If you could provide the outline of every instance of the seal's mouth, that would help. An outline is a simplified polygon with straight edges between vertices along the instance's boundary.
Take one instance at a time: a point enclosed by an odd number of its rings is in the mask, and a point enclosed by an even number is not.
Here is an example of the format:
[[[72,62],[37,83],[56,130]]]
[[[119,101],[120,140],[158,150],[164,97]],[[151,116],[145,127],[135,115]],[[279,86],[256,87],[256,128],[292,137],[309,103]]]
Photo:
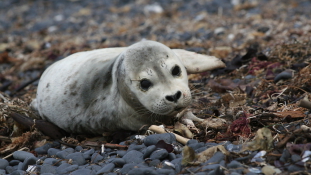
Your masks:
[[[176,107],[174,110],[175,111],[180,112],[185,108],[183,107]]]

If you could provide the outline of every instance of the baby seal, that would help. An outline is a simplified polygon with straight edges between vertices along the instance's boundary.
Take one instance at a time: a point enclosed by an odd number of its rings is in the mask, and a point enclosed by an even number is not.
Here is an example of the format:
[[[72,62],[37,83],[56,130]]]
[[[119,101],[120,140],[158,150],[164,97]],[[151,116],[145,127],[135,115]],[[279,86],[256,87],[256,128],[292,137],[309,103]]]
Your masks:
[[[191,94],[188,85],[187,73],[198,73],[216,68],[225,67],[224,63],[215,57],[198,54],[184,50],[178,49],[171,49],[160,43],[153,41],[144,40],[128,47],[114,48],[108,48],[76,53],[55,63],[45,70],[39,82],[36,99],[33,101],[32,105],[43,119],[51,122],[68,132],[73,133],[80,133],[101,134],[106,131],[115,131],[120,129],[137,131],[144,125],[148,125],[160,123],[165,123],[188,106],[191,102]]]

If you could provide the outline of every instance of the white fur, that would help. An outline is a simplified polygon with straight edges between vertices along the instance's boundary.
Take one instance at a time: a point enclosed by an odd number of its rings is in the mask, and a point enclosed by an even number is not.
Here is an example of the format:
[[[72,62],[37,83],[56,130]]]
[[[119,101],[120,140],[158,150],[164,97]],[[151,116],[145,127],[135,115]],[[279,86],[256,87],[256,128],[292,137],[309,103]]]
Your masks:
[[[144,125],[147,125],[167,122],[179,112],[187,107],[191,102],[191,94],[188,86],[187,71],[191,73],[200,72],[225,66],[218,58],[197,54],[179,49],[173,50],[160,43],[152,41],[142,41],[129,47],[100,49],[91,51],[77,53],[55,63],[48,68],[43,74],[40,80],[37,92],[37,96],[32,105],[39,113],[42,118],[51,122],[68,132],[77,133],[87,133],[100,134],[106,131],[114,131],[119,129],[130,130],[137,130]],[[152,86],[147,90],[140,88],[140,82],[143,78],[152,82]],[[179,65],[181,72],[180,76],[172,76],[172,68]],[[177,101],[172,101],[168,96],[176,96],[180,90],[180,96]]]

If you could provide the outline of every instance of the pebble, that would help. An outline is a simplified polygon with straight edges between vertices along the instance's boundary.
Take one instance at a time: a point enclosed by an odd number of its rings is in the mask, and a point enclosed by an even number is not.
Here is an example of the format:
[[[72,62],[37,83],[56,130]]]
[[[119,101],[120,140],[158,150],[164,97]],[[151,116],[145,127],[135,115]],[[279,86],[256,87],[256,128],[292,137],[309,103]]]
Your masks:
[[[50,164],[43,164],[41,167],[41,171],[39,172],[44,173],[48,173],[57,174],[56,167]]]
[[[35,157],[27,157],[24,161],[22,165],[22,168],[21,169],[25,171],[26,171],[29,165],[35,165],[37,160],[39,159]]]
[[[74,149],[72,148],[67,148],[64,150],[60,151],[56,153],[56,156],[61,159],[65,159],[67,155],[72,154],[70,153],[74,153]]]
[[[49,148],[51,149],[48,149],[47,154],[48,152],[48,156],[53,157],[51,156],[56,156],[56,154],[62,150],[54,148],[53,148]]]
[[[38,154],[47,154],[47,151],[52,147],[52,143],[48,143],[40,147],[36,148],[35,147],[35,152]]]
[[[19,164],[21,162],[18,160],[11,160],[9,163],[10,166],[14,166]],[[0,168],[1,166],[3,163],[1,163],[1,160],[6,160],[4,159],[0,159]],[[5,168],[1,168],[0,169],[4,169]]]
[[[0,175],[6,175],[6,171],[4,169],[0,169]]]
[[[238,168],[244,166],[239,162],[234,160],[232,161],[228,164],[227,165],[228,168]]]
[[[92,154],[94,154],[95,150],[92,148],[88,150],[83,153],[83,157],[86,159],[91,159]]]
[[[31,153],[24,151],[15,151],[13,154],[14,159],[21,160],[19,161],[23,161],[28,157],[33,157],[35,156]]]
[[[92,155],[91,160],[92,163],[97,163],[105,158],[98,153],[96,152]]]
[[[147,136],[144,140],[144,144],[147,146],[154,145],[156,145],[157,142],[161,140],[165,141],[166,143],[171,144],[176,143],[176,138],[174,134],[170,133],[164,133],[162,134],[155,134]]]
[[[76,170],[70,173],[70,175],[93,175],[97,174],[93,171],[89,169],[80,169]]]
[[[115,168],[115,164],[113,163],[109,163],[106,165],[101,169],[96,173],[98,174],[102,174],[110,172]]]
[[[156,150],[156,146],[155,145],[151,145],[147,147],[143,156],[144,159],[150,156],[152,152]]]
[[[0,159],[0,169],[5,169],[8,165],[9,167],[9,162],[5,159]]]
[[[79,165],[84,165],[86,163],[85,158],[84,158],[82,153],[80,152],[76,152],[74,153],[68,154],[66,157],[66,159],[71,159],[74,161],[71,163]]]
[[[134,150],[132,150],[130,151],[122,157],[124,159],[126,163],[139,163],[143,162],[143,154],[141,152]]]
[[[293,73],[291,71],[287,70],[284,71],[275,76],[274,81],[276,83],[281,80],[285,80],[289,79],[293,77]]]
[[[216,164],[223,160],[225,157],[225,155],[221,152],[216,152],[211,158],[204,163],[205,165],[208,164],[212,164],[210,163]]]
[[[125,163],[126,164],[125,160],[122,158],[114,158],[112,162],[113,163],[118,167],[122,167]]]
[[[161,160],[167,157],[168,155],[168,153],[166,149],[159,149],[161,150],[154,151],[150,156],[151,159],[157,159]]]
[[[155,170],[154,168],[134,168],[127,173],[129,175],[147,175],[145,174],[152,175],[158,175],[158,174]]]

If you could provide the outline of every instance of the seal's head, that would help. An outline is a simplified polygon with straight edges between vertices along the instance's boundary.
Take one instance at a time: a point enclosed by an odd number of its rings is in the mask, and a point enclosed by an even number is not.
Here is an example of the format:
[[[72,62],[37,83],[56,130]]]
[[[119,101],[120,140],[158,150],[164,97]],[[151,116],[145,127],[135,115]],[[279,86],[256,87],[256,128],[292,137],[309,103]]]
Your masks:
[[[176,114],[188,106],[191,101],[191,94],[188,85],[187,73],[185,68],[178,56],[168,47],[160,43],[152,41],[142,41],[131,46],[121,55],[122,63],[118,70],[121,75],[117,76],[123,78],[118,80],[118,87],[123,97],[127,102],[131,106],[137,111],[143,111],[141,112],[149,111],[154,114],[169,116]]]

